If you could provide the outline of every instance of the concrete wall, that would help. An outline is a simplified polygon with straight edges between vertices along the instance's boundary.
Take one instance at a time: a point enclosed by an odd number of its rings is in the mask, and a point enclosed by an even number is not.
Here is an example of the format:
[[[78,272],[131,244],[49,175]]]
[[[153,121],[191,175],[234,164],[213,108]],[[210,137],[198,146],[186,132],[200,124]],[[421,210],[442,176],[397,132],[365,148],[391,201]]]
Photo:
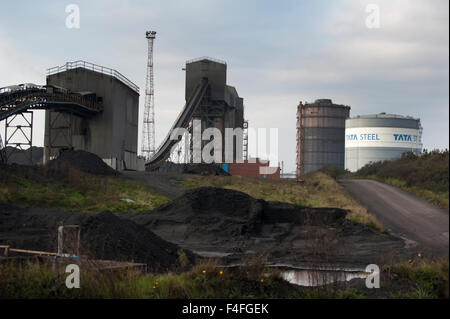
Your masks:
[[[71,117],[72,129],[71,136],[74,149],[86,150],[99,156],[116,169],[136,169],[137,165],[136,159],[137,151],[139,100],[139,94],[114,77],[82,68],[78,68],[47,76],[47,84],[63,87],[75,92],[92,92],[103,99],[103,112],[90,118]],[[46,111],[45,138],[44,142],[45,148],[44,160],[48,160],[49,156],[57,156],[58,150],[52,151],[52,155],[48,152],[50,111]]]

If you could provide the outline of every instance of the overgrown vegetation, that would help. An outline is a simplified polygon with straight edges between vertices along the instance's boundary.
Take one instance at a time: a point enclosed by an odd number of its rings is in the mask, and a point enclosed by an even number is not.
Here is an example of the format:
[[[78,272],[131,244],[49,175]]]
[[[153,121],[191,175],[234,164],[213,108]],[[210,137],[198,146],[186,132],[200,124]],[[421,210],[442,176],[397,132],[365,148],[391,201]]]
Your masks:
[[[303,287],[290,284],[283,279],[280,270],[265,267],[263,262],[259,262],[255,259],[236,268],[221,268],[215,260],[202,260],[189,270],[156,275],[143,273],[134,270],[104,271],[93,268],[84,268],[81,264],[80,289],[69,289],[64,285],[67,275],[62,268],[56,272],[50,264],[31,260],[25,262],[13,261],[0,263],[0,299],[9,298],[13,299],[40,298],[147,298],[196,298],[200,299],[211,298],[299,298],[316,299],[405,298],[448,298],[448,259],[437,262],[424,260],[409,261],[384,268],[382,279],[395,282],[386,282],[382,280],[380,289],[366,289],[362,280],[356,288],[343,281],[321,287]]]
[[[412,153],[406,153],[399,159],[368,164],[355,173],[349,176],[353,177],[368,178],[378,180],[391,185],[398,187],[445,209],[449,209],[449,150],[441,151],[437,150],[429,152],[425,150],[422,155],[416,155]]]
[[[181,185],[186,188],[193,188],[205,186],[217,187],[231,189],[243,192],[255,198],[262,199],[269,201],[274,201],[290,203],[302,206],[317,207],[334,207],[349,210],[348,219],[364,224],[373,229],[384,232],[384,229],[374,216],[369,213],[365,208],[352,199],[334,179],[323,172],[315,172],[305,176],[303,183],[298,183],[294,180],[286,179],[259,179],[236,176],[193,176],[184,181]]]
[[[448,259],[437,260],[425,260],[418,258],[420,259],[411,260],[400,263],[393,266],[389,270],[402,277],[407,278],[414,282],[416,286],[412,290],[411,292],[404,297],[425,299],[434,298],[449,298],[449,266]]]
[[[81,269],[80,284],[80,289],[66,289],[65,282],[67,275],[63,271],[55,272],[50,265],[34,262],[16,263],[12,262],[0,264],[0,299],[7,298],[19,299],[28,298],[169,298],[225,298],[229,299],[236,298],[361,298],[362,296],[353,289],[305,288],[290,284],[282,279],[278,270],[265,268],[262,264],[245,264],[235,269],[229,269],[218,267],[216,262],[208,260],[195,265],[191,270],[180,273],[171,272],[163,275],[145,274],[130,270],[125,270],[113,272],[101,271],[97,269]]]
[[[140,183],[119,178],[103,177],[86,174],[69,167],[63,171],[59,172],[52,171],[42,167],[11,166],[0,168],[0,202],[5,202],[24,207],[51,207],[60,208],[67,211],[78,211],[92,213],[104,211],[121,212],[149,211],[169,201],[166,197],[159,194],[153,190]]]

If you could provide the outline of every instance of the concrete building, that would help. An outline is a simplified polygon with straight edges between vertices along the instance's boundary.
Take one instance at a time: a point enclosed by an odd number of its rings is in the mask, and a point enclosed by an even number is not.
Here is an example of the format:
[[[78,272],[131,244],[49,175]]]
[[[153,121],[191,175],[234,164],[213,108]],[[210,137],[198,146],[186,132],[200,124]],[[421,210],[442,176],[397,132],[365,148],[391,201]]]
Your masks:
[[[368,163],[399,158],[404,152],[412,152],[418,155],[422,150],[422,128],[420,120],[412,117],[392,114],[380,113],[380,114],[357,116],[346,120],[345,145],[345,168],[353,172],[358,170]]]
[[[62,149],[84,150],[96,154],[112,167],[119,170],[128,169],[135,170],[138,166],[143,167],[137,158],[139,99],[139,88],[133,83],[117,71],[82,61],[78,61],[50,69],[47,78],[47,85],[50,85],[67,89],[95,99],[103,104],[103,111],[96,115],[88,118],[79,117],[72,114],[46,110],[44,149],[44,162],[58,155]]]
[[[350,111],[349,106],[335,104],[329,99],[319,99],[312,103],[299,104],[297,112],[297,176],[303,175],[320,169],[326,166],[332,165],[344,168],[345,150],[345,120],[349,117]]]
[[[204,98],[199,106],[193,115],[193,120],[201,120],[202,133],[205,129],[214,127],[219,129],[222,134],[222,145],[225,150],[225,128],[238,128],[242,129],[244,125],[244,113],[243,98],[240,98],[235,87],[227,85],[227,66],[225,62],[206,57],[197,59],[186,62],[186,84],[185,97],[186,101],[190,98],[193,92],[202,79],[207,77],[209,85]],[[233,148],[234,160],[242,160],[242,155],[243,143],[242,136],[234,137],[233,144]],[[208,141],[203,141],[202,147],[208,143]],[[222,161],[225,161],[225,157],[222,153]]]

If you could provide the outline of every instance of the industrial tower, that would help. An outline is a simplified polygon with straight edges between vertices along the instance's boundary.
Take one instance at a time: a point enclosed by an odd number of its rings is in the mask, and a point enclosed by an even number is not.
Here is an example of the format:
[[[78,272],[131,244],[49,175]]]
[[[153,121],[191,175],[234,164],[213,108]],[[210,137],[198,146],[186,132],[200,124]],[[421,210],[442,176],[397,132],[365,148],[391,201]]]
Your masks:
[[[144,157],[148,160],[154,155],[155,151],[155,126],[154,97],[154,86],[153,63],[153,45],[156,35],[156,31],[146,31],[146,37],[148,41],[148,54],[147,67],[146,86],[146,90],[143,128],[142,145],[141,152]]]

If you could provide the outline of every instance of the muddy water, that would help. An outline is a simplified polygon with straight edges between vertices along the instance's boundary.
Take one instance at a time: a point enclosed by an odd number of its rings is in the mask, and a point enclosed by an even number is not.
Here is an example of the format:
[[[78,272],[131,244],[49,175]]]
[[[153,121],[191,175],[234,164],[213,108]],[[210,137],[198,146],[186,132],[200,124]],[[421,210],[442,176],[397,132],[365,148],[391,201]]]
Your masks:
[[[321,286],[329,284],[336,282],[340,282],[349,281],[356,278],[360,278],[363,279],[368,277],[368,273],[362,271],[356,270],[331,270],[292,269],[288,270],[282,270],[281,275],[284,279],[290,283],[302,286],[314,287]]]
[[[299,268],[292,265],[282,264],[269,264],[267,267],[280,269],[282,278],[292,284],[308,287],[313,287],[322,286],[337,282],[346,282],[356,278],[363,279],[367,278],[369,274],[363,270],[359,269],[352,269],[320,268]],[[214,251],[193,251],[197,254],[203,257],[210,258],[219,258],[231,255],[230,253],[226,253]],[[241,266],[238,262],[234,264],[220,266],[224,268],[235,268]]]

